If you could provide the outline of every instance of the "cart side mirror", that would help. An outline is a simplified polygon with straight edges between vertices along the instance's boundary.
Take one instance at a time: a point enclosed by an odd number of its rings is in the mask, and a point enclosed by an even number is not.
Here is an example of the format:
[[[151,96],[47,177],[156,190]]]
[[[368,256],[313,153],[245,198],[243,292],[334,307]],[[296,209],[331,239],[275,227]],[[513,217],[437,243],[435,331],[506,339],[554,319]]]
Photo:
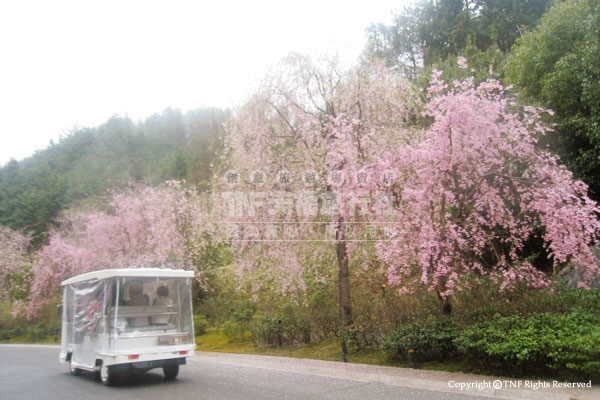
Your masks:
[[[62,318],[63,314],[63,306],[64,305],[61,304],[57,305],[57,316],[61,318]]]

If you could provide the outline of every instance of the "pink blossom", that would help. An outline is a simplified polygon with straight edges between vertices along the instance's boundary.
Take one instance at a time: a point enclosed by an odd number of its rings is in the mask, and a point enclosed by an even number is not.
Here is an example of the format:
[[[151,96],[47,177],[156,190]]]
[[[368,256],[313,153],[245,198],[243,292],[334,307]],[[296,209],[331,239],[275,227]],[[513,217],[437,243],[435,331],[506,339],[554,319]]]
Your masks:
[[[398,176],[404,176],[403,185],[396,188],[396,196],[403,199],[396,217],[400,229],[408,234],[398,241],[377,243],[378,254],[388,267],[389,282],[407,284],[399,275],[409,277],[418,272],[421,277],[420,283],[444,297],[461,288],[473,271],[477,274],[487,274],[505,290],[520,281],[532,287],[546,286],[551,278],[521,259],[520,255],[527,241],[537,230],[541,230],[551,259],[558,271],[565,263],[572,262],[590,269],[597,269],[589,246],[599,237],[600,225],[596,216],[600,208],[586,196],[586,185],[573,179],[572,174],[559,164],[556,157],[537,148],[537,136],[545,134],[548,129],[542,124],[540,114],[548,111],[525,106],[522,116],[514,110],[514,101],[506,96],[504,88],[496,80],[489,80],[476,87],[472,79],[456,82],[447,92],[431,98],[427,111],[433,121],[422,141],[406,148],[413,155],[388,161],[385,165],[394,165]],[[434,72],[430,94],[441,93],[446,87],[438,72]],[[409,167],[403,158],[411,159]]]

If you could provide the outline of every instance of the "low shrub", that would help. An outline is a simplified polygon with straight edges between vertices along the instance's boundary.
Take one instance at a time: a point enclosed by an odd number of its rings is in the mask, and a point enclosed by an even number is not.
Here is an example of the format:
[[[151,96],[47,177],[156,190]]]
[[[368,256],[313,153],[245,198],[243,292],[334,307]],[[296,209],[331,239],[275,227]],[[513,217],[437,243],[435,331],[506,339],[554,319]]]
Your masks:
[[[414,350],[418,357],[422,360],[441,358],[447,357],[455,353],[457,349],[454,342],[458,334],[456,322],[451,318],[435,319],[431,318],[421,321],[416,321],[399,326],[391,333],[385,341],[383,346],[390,357],[406,360],[408,356],[408,350]]]
[[[371,348],[378,347],[382,344],[382,340],[386,338],[381,334],[379,329],[361,321],[361,318],[356,318],[352,325],[339,329],[339,335],[345,342],[354,346],[359,350],[371,347]]]
[[[17,337],[21,336],[25,334],[25,329],[22,327],[20,326],[16,326],[18,327],[13,328],[10,334],[11,337]]]
[[[338,310],[336,297],[324,289],[310,296],[308,303],[308,312],[307,317],[311,326],[311,333],[316,340],[321,340],[336,336],[338,329]]]
[[[194,322],[194,332],[196,336],[197,336],[201,335],[205,333],[209,326],[209,323],[204,315],[195,315],[193,316]]]
[[[282,345],[282,338],[279,326],[277,317],[266,317],[256,323],[252,332],[256,343],[261,344],[273,346]]]
[[[264,317],[257,323],[252,331],[257,343],[274,346],[285,345],[290,346],[299,342],[306,343],[310,343],[311,337],[311,329],[310,324],[298,311],[294,305],[288,303],[283,305],[277,314]]]
[[[254,310],[250,309],[245,309],[238,311],[234,311],[232,314],[233,319],[237,322],[240,323],[247,323],[251,320],[253,315],[254,315]]]
[[[242,337],[244,332],[240,324],[235,321],[231,320],[229,320],[224,323],[222,328],[224,335],[230,339],[238,339]]]
[[[251,322],[255,313],[256,307],[248,302],[247,304],[243,305],[237,310],[232,310],[229,318],[222,326],[224,334],[231,339],[243,339],[245,336],[247,331],[252,329]]]
[[[239,324],[243,332],[251,330],[251,322],[255,313],[255,308],[244,308],[237,311],[233,311],[230,319],[234,321]]]
[[[47,329],[44,325],[43,323],[39,323],[27,329],[29,334],[30,334],[32,340],[34,341],[43,339],[47,337],[48,336]]]
[[[596,314],[578,310],[567,314],[549,313],[542,313],[524,317],[519,315],[502,316],[498,315],[486,321],[474,324],[463,329],[453,342],[457,348],[469,357],[502,365],[506,369],[522,374],[526,370],[532,372],[559,371],[570,370],[584,377],[598,376],[600,372],[600,317]]]

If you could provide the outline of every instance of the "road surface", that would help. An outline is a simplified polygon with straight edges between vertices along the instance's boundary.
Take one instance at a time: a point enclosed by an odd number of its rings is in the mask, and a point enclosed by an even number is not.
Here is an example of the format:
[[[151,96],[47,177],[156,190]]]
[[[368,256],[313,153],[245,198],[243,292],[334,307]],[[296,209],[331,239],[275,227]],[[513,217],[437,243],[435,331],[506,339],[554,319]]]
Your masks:
[[[153,370],[145,374],[134,375],[128,380],[115,387],[104,387],[93,373],[84,373],[81,377],[68,374],[66,365],[58,363],[58,346],[18,346],[0,346],[0,400],[106,400],[135,399],[143,400],[166,399],[170,400],[205,399],[342,399],[346,400],[363,399],[374,400],[378,399],[481,400],[491,398],[470,395],[404,387],[377,382],[324,376],[317,374],[261,366],[239,365],[223,362],[216,355],[208,359],[200,357],[188,360],[188,364],[181,367],[178,379],[174,381],[165,381],[161,370]]]

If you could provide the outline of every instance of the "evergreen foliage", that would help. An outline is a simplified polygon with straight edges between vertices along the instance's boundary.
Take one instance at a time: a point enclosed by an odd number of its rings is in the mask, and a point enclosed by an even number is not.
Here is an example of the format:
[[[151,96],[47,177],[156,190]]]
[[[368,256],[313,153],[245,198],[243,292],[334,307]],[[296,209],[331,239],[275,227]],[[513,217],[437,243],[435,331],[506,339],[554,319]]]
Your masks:
[[[63,210],[76,206],[87,208],[92,207],[97,203],[94,199],[105,194],[107,190],[122,187],[133,181],[155,185],[170,179],[185,180],[201,189],[208,189],[213,174],[211,164],[216,163],[222,147],[222,127],[228,112],[214,108],[206,108],[183,113],[176,109],[167,109],[161,114],[155,114],[137,123],[126,117],[114,116],[97,128],[77,128],[56,143],[22,161],[13,160],[0,168],[0,223],[13,229],[31,233],[34,247],[38,247],[45,241],[47,233]]]

